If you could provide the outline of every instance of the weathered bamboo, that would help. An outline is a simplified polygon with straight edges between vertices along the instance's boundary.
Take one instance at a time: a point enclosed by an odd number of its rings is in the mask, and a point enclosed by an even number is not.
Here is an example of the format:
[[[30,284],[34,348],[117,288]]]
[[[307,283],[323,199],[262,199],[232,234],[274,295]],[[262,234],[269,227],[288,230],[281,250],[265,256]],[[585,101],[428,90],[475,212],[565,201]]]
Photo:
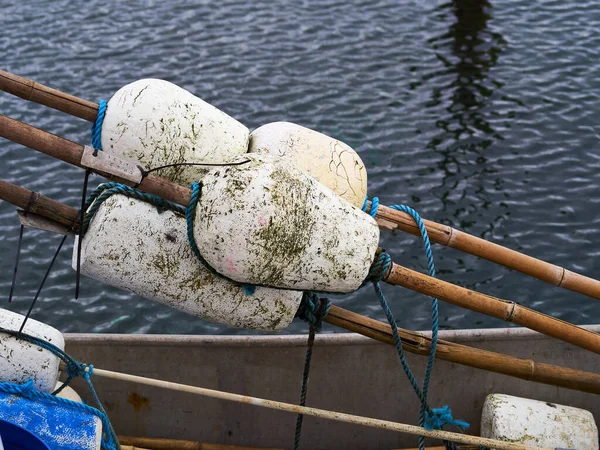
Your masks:
[[[490,448],[506,450],[554,450],[556,449],[528,446],[521,444],[458,433],[436,430],[428,430],[417,426],[320,409],[281,402],[188,385],[111,371],[98,368],[94,368],[94,376],[99,377],[134,383],[228,401],[310,416],[385,430],[398,432],[471,445],[480,445]]]
[[[394,264],[385,281],[391,284],[399,285],[481,313],[507,321],[510,321],[600,354],[600,335],[518,305],[513,302],[506,301],[465,289]],[[78,167],[82,167],[80,162],[84,147],[71,141],[10,118],[0,115],[0,136],[55,157]],[[139,189],[162,197],[176,203],[187,205],[190,197],[190,189],[175,184],[163,178],[151,175],[143,179]],[[99,173],[108,178],[131,185],[128,181],[113,177],[109,174]]]
[[[436,355],[438,359],[535,382],[596,394],[600,394],[600,374],[591,373],[532,361],[440,340],[438,344]],[[20,208],[25,208],[32,197],[36,197],[37,213],[51,220],[59,219],[59,223],[70,228],[75,227],[72,222],[78,219],[78,210],[50,199],[42,195],[0,180],[0,200],[5,200]],[[395,345],[390,325],[332,305],[329,313],[325,318],[326,322],[339,327],[371,338],[390,345]],[[405,351],[421,355],[429,355],[431,339],[423,334],[407,330],[399,329]],[[53,213],[55,206],[59,212]]]
[[[446,246],[468,253],[523,273],[560,287],[595,298],[600,300],[600,281],[579,274],[558,266],[490,242],[447,226],[430,221],[424,220],[425,225],[431,241]],[[17,96],[70,114],[92,122],[96,119],[98,105],[45,86],[28,79],[0,70],[0,89]],[[411,216],[405,213],[380,205],[377,212],[376,218],[380,228],[392,231],[398,229],[418,236],[420,233]]]
[[[558,266],[504,247],[442,224],[424,220],[430,241],[471,254],[531,276],[554,285],[595,298],[600,300],[600,281],[579,274]],[[379,204],[376,219],[381,229],[392,231],[398,229],[420,237],[420,231],[410,215]],[[368,205],[369,211],[371,207],[370,201]]]
[[[383,280],[390,284],[401,286],[434,297],[446,302],[509,322],[515,323],[596,353],[600,355],[600,334],[585,329],[530,309],[514,302],[479,293],[421,273],[393,263],[389,273]]]
[[[0,136],[78,167],[82,167],[81,160],[84,150],[84,146],[6,116],[0,115]],[[152,175],[147,175],[138,188],[152,194],[160,196],[170,201],[184,205],[188,204],[190,196],[190,189],[170,182],[163,178]],[[98,173],[108,179],[130,185],[134,185],[130,181],[124,180],[107,173]]]
[[[282,449],[259,447],[252,447],[232,445],[213,444],[209,443],[195,441],[174,439],[154,438],[127,436],[118,436],[118,439],[122,446],[125,445],[145,447],[152,450],[284,450]]]
[[[71,115],[90,121],[95,121],[99,107],[96,103],[84,100],[38,83],[23,77],[18,76],[0,69],[0,90],[4,91],[24,99],[53,108]]]
[[[600,374],[588,372],[542,363],[467,346],[448,341],[439,340],[436,355],[437,359],[530,381],[587,392],[599,394],[600,380]],[[361,315],[332,305],[329,313],[324,320],[331,324],[391,345],[395,345],[391,329],[388,324]],[[423,334],[399,328],[398,332],[402,340],[402,347],[409,352],[425,356],[429,354],[431,339]]]

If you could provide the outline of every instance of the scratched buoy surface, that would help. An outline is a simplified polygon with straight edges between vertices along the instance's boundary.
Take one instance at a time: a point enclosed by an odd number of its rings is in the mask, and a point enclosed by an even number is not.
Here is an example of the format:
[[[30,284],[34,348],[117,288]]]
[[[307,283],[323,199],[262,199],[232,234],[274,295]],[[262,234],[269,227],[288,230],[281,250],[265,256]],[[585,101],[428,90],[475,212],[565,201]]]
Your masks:
[[[106,114],[102,128],[102,146],[105,151],[136,162],[148,169],[170,164],[189,163],[219,163],[248,151],[249,130],[242,124],[218,109],[183,89],[167,81],[156,79],[143,79],[127,85],[118,90],[108,103]],[[177,183],[188,186],[194,181],[199,180],[207,169],[201,166],[177,166],[154,173]]]
[[[234,327],[274,331],[283,330],[293,319],[303,294],[297,291],[272,289],[259,287],[253,295],[246,295],[241,286],[212,275],[193,255],[187,237],[185,217],[170,211],[158,212],[157,208],[147,203],[120,195],[115,195],[106,200],[95,215],[83,240],[81,256],[81,273],[109,284],[132,292],[210,321],[226,324]],[[73,265],[75,268],[77,244],[73,256]]]
[[[501,394],[489,394],[486,399],[482,410],[481,427],[481,436],[496,439],[532,446],[548,448],[598,450],[598,430],[593,415],[589,411],[579,408]]]
[[[196,212],[194,234],[201,254],[217,271],[237,281],[293,289],[339,292],[348,292],[357,289],[366,278],[379,242],[379,229],[374,219],[338,196],[302,171],[292,166],[289,161],[266,154],[250,154],[242,156],[249,162],[242,165],[215,168],[204,176],[202,191]]]
[[[46,393],[51,393],[54,389],[59,375],[59,358],[47,350],[4,333],[0,333],[0,382],[22,383],[33,380],[35,388]],[[29,318],[22,332],[45,340],[64,350],[64,340],[62,334],[53,327]],[[20,329],[24,316],[4,309],[0,309],[0,327],[16,331]]]
[[[358,207],[362,206],[367,194],[367,171],[358,154],[346,144],[329,136],[293,123],[285,122],[276,122],[260,126],[250,134],[250,152],[265,152],[285,158],[289,158],[294,166],[304,171],[329,188],[341,197]]]

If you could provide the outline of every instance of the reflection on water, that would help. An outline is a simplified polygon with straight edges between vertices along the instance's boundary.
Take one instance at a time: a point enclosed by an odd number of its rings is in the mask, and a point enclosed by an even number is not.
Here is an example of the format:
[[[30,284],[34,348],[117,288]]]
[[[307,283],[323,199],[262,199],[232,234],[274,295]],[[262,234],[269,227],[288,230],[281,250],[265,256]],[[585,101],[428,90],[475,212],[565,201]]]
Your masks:
[[[436,79],[435,87],[426,106],[440,111],[439,105],[447,105],[436,122],[436,127],[440,131],[428,142],[428,147],[442,156],[436,168],[444,173],[442,184],[439,194],[446,215],[450,214],[456,221],[449,220],[449,224],[467,230],[474,222],[472,215],[480,208],[486,209],[491,201],[487,194],[489,189],[501,189],[502,181],[497,177],[491,185],[489,181],[497,171],[488,161],[485,152],[494,142],[503,139],[501,131],[492,125],[490,118],[496,113],[489,107],[496,90],[502,88],[502,83],[492,78],[489,72],[496,64],[507,43],[499,32],[490,30],[487,23],[492,19],[490,2],[478,0],[454,0],[435,9],[437,19],[444,24],[451,22],[450,27],[442,34],[428,40],[436,52],[437,58],[443,63],[444,69],[425,75],[424,80]],[[468,207],[457,207],[456,199],[473,198]],[[495,226],[493,221],[483,235]],[[493,218],[485,217],[487,221]]]

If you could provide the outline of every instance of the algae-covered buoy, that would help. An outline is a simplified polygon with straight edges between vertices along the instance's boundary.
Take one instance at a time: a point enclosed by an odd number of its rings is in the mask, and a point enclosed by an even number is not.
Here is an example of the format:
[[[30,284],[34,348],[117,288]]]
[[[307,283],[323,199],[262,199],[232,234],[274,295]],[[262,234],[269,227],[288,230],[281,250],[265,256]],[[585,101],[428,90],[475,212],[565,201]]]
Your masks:
[[[131,160],[149,169],[170,164],[191,163],[219,163],[240,154],[246,153],[248,148],[249,130],[242,124],[218,109],[174,84],[160,79],[143,79],[127,85],[118,90],[108,103],[102,127],[101,139],[103,150],[120,157]],[[155,173],[179,184],[187,186],[192,182],[199,180],[206,169],[201,166],[180,166],[160,170]]]
[[[81,273],[116,287],[121,288],[207,320],[235,327],[274,331],[282,330],[292,321],[300,303],[302,293],[297,291],[272,289],[259,286],[252,295],[247,295],[242,286],[214,275],[198,261],[192,252],[187,238],[185,217],[172,211],[159,212],[154,205],[122,195],[114,195],[107,199],[96,212],[82,241],[81,258]],[[73,267],[76,267],[77,243],[73,255]],[[229,260],[225,258],[224,263],[229,265]]]
[[[240,165],[215,168],[205,175],[195,217],[194,236],[201,254],[214,269],[230,278],[240,282],[284,288],[336,292],[348,292],[357,289],[366,278],[378,246],[379,230],[375,220],[291,164],[289,160],[266,154],[248,154],[237,159],[249,161]]]
[[[288,122],[276,122],[264,125],[253,131],[250,135],[250,144],[249,151],[253,153],[265,152],[284,158],[288,158],[294,166],[304,171],[332,190],[341,197],[358,207],[362,206],[367,194],[367,173],[365,167],[357,153],[348,145],[336,139],[316,131]]]
[[[59,374],[59,358],[49,351],[34,344],[5,333],[0,332],[0,382],[23,383],[32,380],[36,389],[46,393],[53,393]],[[24,333],[43,339],[64,350],[64,340],[62,334],[55,328],[33,319],[28,319],[23,330]],[[0,327],[13,331],[19,331],[25,316],[0,308]]]

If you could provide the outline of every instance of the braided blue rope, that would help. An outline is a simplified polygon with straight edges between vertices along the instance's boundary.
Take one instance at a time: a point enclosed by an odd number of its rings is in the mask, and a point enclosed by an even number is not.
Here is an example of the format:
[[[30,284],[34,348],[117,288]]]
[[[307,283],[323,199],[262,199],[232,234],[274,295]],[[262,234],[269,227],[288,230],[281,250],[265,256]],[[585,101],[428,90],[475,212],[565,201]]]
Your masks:
[[[421,401],[419,424],[427,429],[441,429],[445,425],[454,425],[461,429],[469,427],[468,423],[453,418],[449,407],[445,406],[441,408],[431,409],[427,402],[430,381],[437,350],[439,323],[438,300],[432,296],[432,335],[430,349],[422,387],[420,388],[406,360],[401,339],[398,333],[398,327],[392,312],[388,305],[379,283],[388,272],[391,264],[391,258],[386,253],[381,253],[371,267],[368,280],[372,281],[377,295],[391,327],[397,351],[404,371],[413,389]],[[428,262],[429,273],[432,278],[436,276],[432,250],[427,231],[421,218],[415,210],[407,206],[401,205],[394,205],[390,208],[410,214],[419,228]],[[376,196],[372,201],[369,213],[372,217],[376,217],[379,201]],[[424,450],[424,438],[419,435],[419,449]],[[363,204],[363,211],[366,212],[368,201],[368,196]],[[454,444],[446,442],[446,447],[455,448]]]
[[[49,351],[63,361],[66,365],[68,377],[61,387],[51,394],[46,394],[35,389],[32,379],[23,384],[10,383],[4,382],[0,383],[0,390],[7,393],[22,396],[31,400],[41,399],[63,404],[76,409],[80,409],[97,416],[101,421],[103,425],[102,447],[107,450],[120,450],[121,448],[114,430],[91,381],[91,377],[93,373],[93,366],[84,364],[78,362],[63,350],[51,343],[40,338],[16,331],[0,327],[0,332],[10,335],[38,346]],[[56,396],[56,394],[66,387],[72,379],[80,375],[85,381],[98,408],[96,408]]]
[[[102,129],[102,125],[105,117],[107,106],[107,102],[104,100],[100,100],[99,105],[97,117],[95,121],[92,125],[91,132],[92,145],[95,149],[102,150],[101,135]]]

